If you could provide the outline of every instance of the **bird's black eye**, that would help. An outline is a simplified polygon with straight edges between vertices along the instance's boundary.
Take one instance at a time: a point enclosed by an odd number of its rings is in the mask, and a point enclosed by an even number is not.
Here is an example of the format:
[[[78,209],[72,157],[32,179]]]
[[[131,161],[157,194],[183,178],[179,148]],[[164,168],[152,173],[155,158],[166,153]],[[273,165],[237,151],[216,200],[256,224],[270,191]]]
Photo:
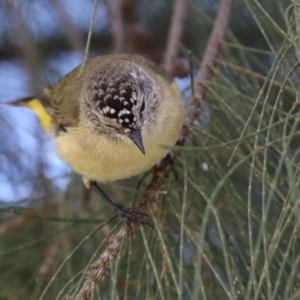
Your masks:
[[[142,113],[144,111],[145,107],[145,101],[143,101],[140,111]]]

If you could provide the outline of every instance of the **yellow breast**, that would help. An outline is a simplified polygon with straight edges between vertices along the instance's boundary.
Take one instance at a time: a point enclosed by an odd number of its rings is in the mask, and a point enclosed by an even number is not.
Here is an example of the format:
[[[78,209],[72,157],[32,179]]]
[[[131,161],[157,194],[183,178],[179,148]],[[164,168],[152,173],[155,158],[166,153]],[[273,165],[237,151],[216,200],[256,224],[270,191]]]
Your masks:
[[[166,138],[162,135],[160,140],[155,140],[153,135],[144,135],[144,145],[146,153],[145,156],[129,138],[117,141],[111,140],[104,136],[93,133],[87,128],[82,128],[78,130],[73,130],[56,138],[57,150],[59,155],[78,173],[91,180],[102,181],[112,181],[133,176],[151,168],[156,163],[164,157],[170,150],[165,147],[174,145],[174,136],[172,142],[166,142]]]
[[[136,145],[127,137],[116,141],[98,133],[93,130],[86,124],[81,124],[77,127],[56,137],[57,150],[59,155],[77,172],[90,180],[102,181],[111,181],[131,177],[149,169],[167,155],[176,142],[180,134],[183,120],[183,110],[181,101],[180,92],[174,83],[168,91],[163,91],[165,99],[170,99],[175,96],[174,101],[162,101],[156,116],[155,124],[146,131],[143,128],[142,133],[143,142],[146,154],[142,154]]]
[[[131,177],[149,169],[167,155],[178,139],[181,130],[183,119],[183,111],[180,92],[176,84],[174,83],[166,89],[164,87],[160,92],[164,100],[159,105],[156,115],[155,124],[150,128],[142,130],[142,137],[146,155],[142,154],[138,148],[130,139],[125,136],[116,141],[109,138],[94,131],[87,123],[80,121],[77,127],[68,127],[67,132],[61,132],[55,138],[58,154],[77,172],[88,179],[104,182],[105,181],[111,181]],[[30,108],[37,113],[45,130],[50,133],[53,129],[55,123],[38,100],[34,98],[32,100],[19,104]]]

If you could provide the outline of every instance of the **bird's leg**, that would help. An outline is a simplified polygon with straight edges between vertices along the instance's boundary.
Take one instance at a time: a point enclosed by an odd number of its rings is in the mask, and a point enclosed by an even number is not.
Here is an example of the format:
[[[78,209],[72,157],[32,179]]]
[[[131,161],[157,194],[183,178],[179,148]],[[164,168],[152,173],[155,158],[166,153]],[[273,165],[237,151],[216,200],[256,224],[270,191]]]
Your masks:
[[[134,220],[142,224],[148,225],[152,227],[153,228],[152,224],[143,220],[143,218],[148,216],[147,214],[139,210],[125,207],[123,205],[115,203],[105,194],[96,181],[90,181],[90,187],[92,188],[101,195],[104,200],[110,205],[111,205],[115,212],[117,217],[126,222],[127,226],[131,229],[131,224]]]

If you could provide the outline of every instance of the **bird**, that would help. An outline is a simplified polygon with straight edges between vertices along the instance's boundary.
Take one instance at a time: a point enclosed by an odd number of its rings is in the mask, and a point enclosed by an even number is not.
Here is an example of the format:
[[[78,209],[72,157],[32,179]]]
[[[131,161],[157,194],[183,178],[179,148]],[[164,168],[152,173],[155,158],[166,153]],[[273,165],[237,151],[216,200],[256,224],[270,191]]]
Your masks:
[[[143,218],[147,215],[136,209],[127,208],[120,204],[113,202],[101,189],[99,183],[108,182],[131,177],[148,170],[165,157],[178,140],[183,124],[184,111],[180,89],[168,72],[154,62],[135,54],[112,54],[102,55],[89,59],[53,84],[46,87],[40,92],[34,95],[17,100],[14,104],[30,108],[39,116],[42,127],[54,137],[56,152],[73,170],[82,176],[86,188],[92,188],[99,192],[106,201],[112,205],[117,215],[129,224],[133,221],[144,223]]]

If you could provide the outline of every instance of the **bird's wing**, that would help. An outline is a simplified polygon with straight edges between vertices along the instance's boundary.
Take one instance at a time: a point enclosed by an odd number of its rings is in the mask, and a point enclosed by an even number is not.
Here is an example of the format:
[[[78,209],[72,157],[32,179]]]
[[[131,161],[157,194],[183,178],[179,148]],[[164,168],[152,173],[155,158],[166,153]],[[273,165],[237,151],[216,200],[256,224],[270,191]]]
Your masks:
[[[40,120],[41,125],[47,133],[56,132],[60,130],[67,131],[69,127],[76,127],[79,122],[79,113],[81,92],[80,92],[83,81],[82,77],[78,77],[79,69],[78,67],[71,72],[53,84],[47,87],[40,93],[36,95],[23,98],[12,103],[12,104],[29,108],[36,113]]]
[[[65,76],[52,85],[49,86],[44,89],[43,92],[38,95],[38,98],[43,106],[47,112],[59,127],[76,127],[79,122],[79,114],[81,94],[81,89],[83,82],[83,77],[78,77],[79,72],[79,68],[76,68]]]

